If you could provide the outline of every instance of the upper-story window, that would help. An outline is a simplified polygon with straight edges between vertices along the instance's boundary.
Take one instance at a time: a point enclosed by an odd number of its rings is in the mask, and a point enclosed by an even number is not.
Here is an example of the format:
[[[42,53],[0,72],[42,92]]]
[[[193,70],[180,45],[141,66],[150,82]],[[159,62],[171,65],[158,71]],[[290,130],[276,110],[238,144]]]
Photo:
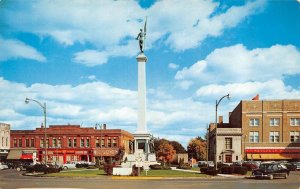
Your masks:
[[[104,148],[105,146],[105,139],[102,138],[101,141],[101,147]]]
[[[232,149],[232,138],[225,138],[225,148],[228,149]]]
[[[25,139],[25,146],[28,147],[30,146],[29,139]]]
[[[77,139],[75,137],[73,141],[73,146],[76,147],[77,147]]]
[[[13,146],[16,147],[17,147],[17,139],[14,138],[13,141]]]
[[[60,137],[57,141],[57,147],[59,147],[60,149],[61,145],[61,140]]]
[[[111,147],[111,141],[110,137],[107,141],[107,146],[110,147]]]
[[[90,139],[88,137],[86,140],[86,147],[90,147]]]
[[[34,140],[35,139],[30,139],[30,147],[35,147]]]
[[[57,140],[58,139],[54,138],[52,140],[53,147],[57,147]]]
[[[249,126],[259,126],[259,119],[257,118],[251,118],[249,121]]]
[[[70,137],[68,140],[68,147],[72,147],[72,139]]]
[[[270,142],[273,143],[278,143],[279,141],[279,132],[277,131],[274,131],[270,132]]]
[[[96,142],[96,147],[99,148],[100,146],[100,141],[97,137],[95,144]]]
[[[43,148],[44,146],[44,139],[41,139],[40,142],[40,147]]]
[[[300,126],[300,118],[290,118],[290,125],[293,126]]]
[[[300,140],[300,131],[291,131],[290,134],[290,142],[298,142],[299,144]]]
[[[81,139],[80,142],[80,147],[84,147],[84,139]]]
[[[18,139],[18,147],[22,147],[22,139]]]
[[[280,122],[280,118],[270,118],[270,126],[279,126]]]
[[[257,131],[251,131],[253,132],[249,132],[249,142],[254,143],[258,143],[259,141],[259,132]]]
[[[115,137],[113,140],[112,147],[117,147],[117,139]]]

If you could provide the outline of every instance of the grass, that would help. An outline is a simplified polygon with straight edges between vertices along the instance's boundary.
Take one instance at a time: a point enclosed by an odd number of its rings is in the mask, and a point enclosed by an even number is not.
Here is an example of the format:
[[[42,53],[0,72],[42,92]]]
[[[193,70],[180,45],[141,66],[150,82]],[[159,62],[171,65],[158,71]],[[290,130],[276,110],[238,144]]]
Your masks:
[[[185,172],[181,171],[167,170],[149,170],[146,176],[146,171],[143,171],[141,174],[141,176],[158,177],[209,177],[208,175],[197,173]]]
[[[106,173],[102,170],[97,170],[82,169],[78,170],[74,169],[73,170],[69,170],[58,173],[54,173],[46,175],[46,176],[61,177],[91,177],[106,176]]]

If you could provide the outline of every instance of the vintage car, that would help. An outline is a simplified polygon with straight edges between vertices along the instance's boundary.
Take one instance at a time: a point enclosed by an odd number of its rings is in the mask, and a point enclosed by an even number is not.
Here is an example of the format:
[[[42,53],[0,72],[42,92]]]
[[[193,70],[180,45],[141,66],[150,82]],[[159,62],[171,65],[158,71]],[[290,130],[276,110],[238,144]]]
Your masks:
[[[26,170],[30,173],[34,173],[34,172],[47,174],[50,173],[57,173],[61,171],[62,169],[61,167],[50,165],[40,164],[36,164],[34,165],[28,166]]]
[[[256,178],[268,178],[271,180],[274,178],[285,178],[285,179],[289,176],[289,172],[290,172],[287,168],[279,163],[262,163],[259,167],[259,169],[256,169],[252,171],[252,175]]]

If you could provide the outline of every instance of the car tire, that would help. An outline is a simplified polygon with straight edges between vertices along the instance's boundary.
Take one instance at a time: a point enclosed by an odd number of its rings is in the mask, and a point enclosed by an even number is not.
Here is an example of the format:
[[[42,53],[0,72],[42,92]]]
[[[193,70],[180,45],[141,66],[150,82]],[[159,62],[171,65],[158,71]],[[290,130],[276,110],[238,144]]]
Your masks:
[[[271,180],[273,180],[274,176],[272,175],[270,175],[269,178]]]
[[[17,171],[21,171],[21,167],[17,167],[16,169]]]
[[[68,169],[68,167],[66,166],[64,166],[64,169]]]

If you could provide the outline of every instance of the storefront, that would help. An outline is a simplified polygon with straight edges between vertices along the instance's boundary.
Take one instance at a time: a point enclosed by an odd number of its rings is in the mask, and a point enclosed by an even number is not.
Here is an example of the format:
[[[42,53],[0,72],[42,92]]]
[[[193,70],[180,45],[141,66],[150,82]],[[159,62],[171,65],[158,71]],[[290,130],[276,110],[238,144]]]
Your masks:
[[[247,147],[245,150],[247,157],[248,160],[300,160],[300,147]]]

